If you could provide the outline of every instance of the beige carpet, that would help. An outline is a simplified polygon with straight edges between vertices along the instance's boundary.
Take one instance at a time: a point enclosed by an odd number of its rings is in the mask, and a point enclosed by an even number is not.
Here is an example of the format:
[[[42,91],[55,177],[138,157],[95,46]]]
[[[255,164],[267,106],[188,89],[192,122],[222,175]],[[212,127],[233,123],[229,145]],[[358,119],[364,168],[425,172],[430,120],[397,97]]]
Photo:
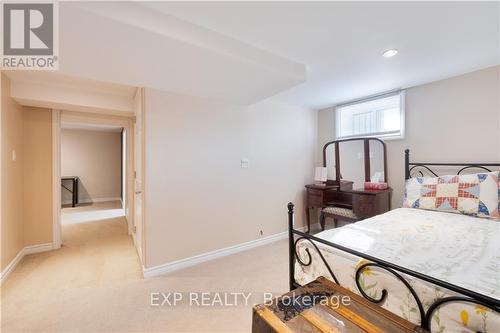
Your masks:
[[[175,307],[164,306],[154,307],[150,305],[152,292],[253,292],[251,301],[260,302],[263,292],[283,293],[287,287],[287,241],[281,241],[156,278],[142,279],[140,267],[132,240],[127,236],[125,219],[121,217],[99,221],[63,225],[63,246],[60,250],[27,256],[3,285],[1,298],[2,332],[222,332],[249,332],[251,328],[251,303],[247,306],[206,307],[188,306],[186,302]],[[74,208],[77,213],[85,208]]]

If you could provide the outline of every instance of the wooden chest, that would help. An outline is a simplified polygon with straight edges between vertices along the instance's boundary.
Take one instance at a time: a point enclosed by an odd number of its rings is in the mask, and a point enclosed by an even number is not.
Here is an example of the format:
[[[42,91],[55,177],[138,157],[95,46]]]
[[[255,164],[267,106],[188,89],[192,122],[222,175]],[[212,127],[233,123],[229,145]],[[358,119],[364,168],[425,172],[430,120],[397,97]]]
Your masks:
[[[252,329],[252,333],[289,332],[330,332],[334,333],[339,332],[371,332],[375,333],[386,332],[394,333],[427,332],[421,328],[351,292],[344,288],[324,278],[320,278],[306,285],[288,293],[274,300],[272,304],[254,306]]]

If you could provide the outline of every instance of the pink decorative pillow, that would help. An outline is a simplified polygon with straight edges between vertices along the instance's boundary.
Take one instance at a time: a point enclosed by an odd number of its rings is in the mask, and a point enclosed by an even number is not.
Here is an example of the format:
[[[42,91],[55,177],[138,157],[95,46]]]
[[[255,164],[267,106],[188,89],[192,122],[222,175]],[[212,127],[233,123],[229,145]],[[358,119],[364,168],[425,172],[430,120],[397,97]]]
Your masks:
[[[367,190],[383,190],[388,188],[388,184],[385,182],[365,182],[364,185],[364,189]]]
[[[500,217],[500,172],[490,172],[455,176],[457,175],[452,175],[436,177],[418,177],[407,180],[405,188],[405,196],[403,206],[408,207],[442,211],[455,212],[468,215],[498,218]]]

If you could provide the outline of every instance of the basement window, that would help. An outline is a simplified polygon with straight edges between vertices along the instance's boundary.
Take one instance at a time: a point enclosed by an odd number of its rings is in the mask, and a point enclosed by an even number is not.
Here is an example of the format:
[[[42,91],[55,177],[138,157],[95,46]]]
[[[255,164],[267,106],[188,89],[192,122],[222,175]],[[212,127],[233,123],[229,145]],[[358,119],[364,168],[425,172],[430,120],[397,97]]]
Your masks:
[[[336,108],[336,127],[337,139],[343,139],[361,137],[375,137],[383,139],[400,139],[404,138],[404,91],[398,91],[339,105]]]

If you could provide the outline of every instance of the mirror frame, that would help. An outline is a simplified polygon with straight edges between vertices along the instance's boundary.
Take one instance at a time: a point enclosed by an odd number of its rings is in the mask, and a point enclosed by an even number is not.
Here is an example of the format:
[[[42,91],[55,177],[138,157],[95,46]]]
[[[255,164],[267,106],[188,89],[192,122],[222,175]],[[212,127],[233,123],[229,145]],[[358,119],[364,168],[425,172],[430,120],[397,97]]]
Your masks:
[[[342,178],[340,170],[340,143],[344,142],[357,141],[363,141],[364,145],[364,165],[365,181],[370,183],[371,179],[370,152],[370,141],[376,141],[382,144],[383,152],[383,161],[384,177],[383,181],[387,183],[387,159],[386,146],[385,142],[378,138],[368,137],[361,137],[359,138],[355,138],[341,139],[328,142],[324,145],[323,150],[323,167],[327,167],[326,149],[331,145],[334,145],[335,149],[335,180],[331,180],[327,179],[327,184],[340,184],[340,181]]]

